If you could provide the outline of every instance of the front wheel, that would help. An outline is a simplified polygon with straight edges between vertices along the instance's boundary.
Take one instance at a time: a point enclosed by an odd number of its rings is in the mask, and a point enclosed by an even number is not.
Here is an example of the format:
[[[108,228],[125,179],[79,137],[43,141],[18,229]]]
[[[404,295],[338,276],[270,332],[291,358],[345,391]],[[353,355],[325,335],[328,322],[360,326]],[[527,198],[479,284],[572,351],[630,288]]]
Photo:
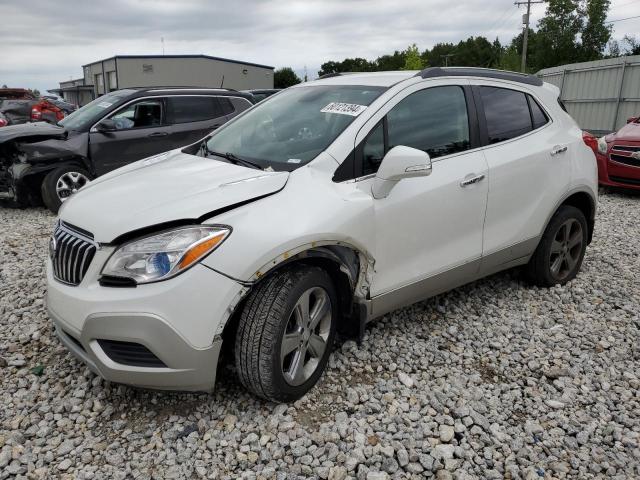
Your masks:
[[[303,396],[317,383],[327,363],[336,329],[337,303],[335,289],[329,275],[318,267],[300,266],[280,271],[265,279],[249,296],[241,313],[235,344],[235,362],[239,378],[245,387],[255,394],[269,400],[283,402],[293,401]]]
[[[539,286],[548,287],[558,284],[564,284],[573,279],[580,270],[585,253],[588,240],[588,228],[586,219],[583,213],[574,206],[564,205],[559,208],[550,221],[536,250],[525,269],[528,280]]]
[[[46,207],[54,213],[57,213],[62,203],[90,181],[90,175],[85,169],[75,166],[63,166],[52,171],[47,174],[44,179],[41,188],[42,199]]]

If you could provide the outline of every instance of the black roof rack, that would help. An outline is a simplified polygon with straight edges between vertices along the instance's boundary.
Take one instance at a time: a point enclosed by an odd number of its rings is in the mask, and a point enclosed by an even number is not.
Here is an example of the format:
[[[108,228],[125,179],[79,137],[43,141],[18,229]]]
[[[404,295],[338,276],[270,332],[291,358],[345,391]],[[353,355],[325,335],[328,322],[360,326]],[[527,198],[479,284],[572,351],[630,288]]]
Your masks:
[[[537,86],[543,86],[542,80],[536,76],[514,72],[486,68],[466,67],[430,67],[424,69],[415,75],[424,78],[433,78],[451,76],[468,76],[492,78],[517,82]]]
[[[344,75],[340,72],[335,72],[331,73],[325,74],[317,78],[319,79],[323,79],[335,77]]]

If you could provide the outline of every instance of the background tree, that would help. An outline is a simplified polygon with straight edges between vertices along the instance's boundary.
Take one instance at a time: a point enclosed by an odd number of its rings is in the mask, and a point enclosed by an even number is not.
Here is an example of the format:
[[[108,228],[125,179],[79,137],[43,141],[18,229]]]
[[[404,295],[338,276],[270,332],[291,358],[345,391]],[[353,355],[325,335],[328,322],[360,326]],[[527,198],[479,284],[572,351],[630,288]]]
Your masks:
[[[293,85],[301,83],[301,79],[296,75],[292,68],[288,67],[284,67],[279,69],[274,72],[274,88],[287,88]]]
[[[422,57],[426,64],[431,67],[438,67],[447,65],[455,65],[456,48],[453,43],[438,43],[430,50],[425,50]]]
[[[321,69],[318,73],[318,76],[320,76],[332,73],[353,72],[361,72],[376,71],[377,69],[375,63],[362,58],[357,57],[355,58],[347,58],[340,62],[330,61],[321,65]]]
[[[623,50],[623,55],[640,55],[640,40],[638,40],[633,36],[625,35],[622,40]]]
[[[389,71],[400,70],[404,68],[406,61],[406,51],[401,52],[396,50],[393,54],[389,54],[378,57],[375,61],[376,70],[381,71]]]
[[[405,62],[403,70],[422,70],[423,66],[423,61],[420,54],[418,48],[415,43],[408,47],[405,51]]]
[[[611,36],[612,28],[611,24],[605,24],[607,15],[610,5],[610,0],[589,0],[586,4],[584,15],[586,22],[580,36],[581,38],[581,60],[586,61],[601,59],[604,50]]]

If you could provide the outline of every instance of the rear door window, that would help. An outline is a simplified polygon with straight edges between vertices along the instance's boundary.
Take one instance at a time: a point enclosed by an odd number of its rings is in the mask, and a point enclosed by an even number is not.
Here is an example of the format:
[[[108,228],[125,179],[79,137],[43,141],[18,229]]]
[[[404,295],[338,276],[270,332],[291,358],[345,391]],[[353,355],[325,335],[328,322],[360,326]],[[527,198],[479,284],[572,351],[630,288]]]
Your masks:
[[[532,121],[526,96],[523,92],[502,88],[481,86],[480,93],[484,109],[489,143],[493,144],[514,138],[524,134],[532,130]]]
[[[168,98],[168,122],[172,124],[188,123],[209,120],[223,116],[222,108],[216,97],[210,96],[176,96]]]

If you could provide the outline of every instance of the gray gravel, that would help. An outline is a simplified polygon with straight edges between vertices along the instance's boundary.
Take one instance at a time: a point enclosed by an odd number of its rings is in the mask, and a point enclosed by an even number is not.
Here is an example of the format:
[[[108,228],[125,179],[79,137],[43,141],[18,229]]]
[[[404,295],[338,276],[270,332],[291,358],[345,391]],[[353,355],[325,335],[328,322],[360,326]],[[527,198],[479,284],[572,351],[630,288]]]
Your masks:
[[[370,480],[432,477],[438,479],[640,478],[640,306],[640,196],[602,195],[595,240],[588,250],[582,273],[566,287],[547,290],[526,287],[515,273],[500,274],[423,303],[391,313],[370,328],[361,347],[348,340],[334,354],[319,386],[294,405],[275,405],[255,399],[243,391],[228,368],[220,373],[217,392],[213,395],[152,392],[104,382],[66,352],[54,336],[44,308],[44,258],[54,217],[41,210],[0,210],[0,477],[104,479],[186,478],[263,479],[305,478]]]

